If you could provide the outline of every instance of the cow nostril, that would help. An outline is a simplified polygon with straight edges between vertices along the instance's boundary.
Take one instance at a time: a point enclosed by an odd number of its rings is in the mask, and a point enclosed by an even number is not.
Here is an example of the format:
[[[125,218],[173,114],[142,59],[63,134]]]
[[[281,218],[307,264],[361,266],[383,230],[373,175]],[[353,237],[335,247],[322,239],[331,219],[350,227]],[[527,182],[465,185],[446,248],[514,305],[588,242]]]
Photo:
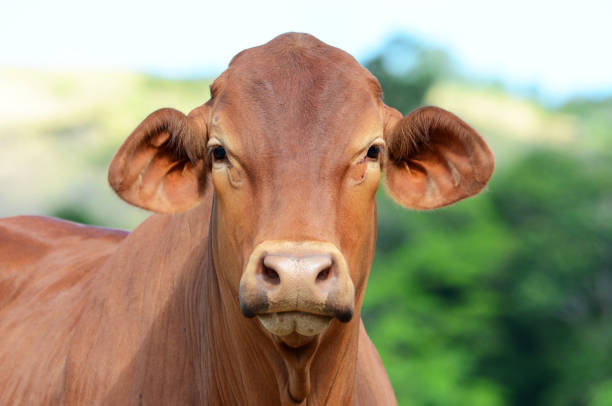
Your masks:
[[[280,284],[280,277],[278,273],[273,269],[264,265],[263,268],[263,274],[262,272],[265,281],[271,284],[276,285]]]
[[[320,271],[317,276],[316,279],[317,282],[322,282],[326,281],[329,277],[330,275],[331,267],[326,267],[326,268]]]

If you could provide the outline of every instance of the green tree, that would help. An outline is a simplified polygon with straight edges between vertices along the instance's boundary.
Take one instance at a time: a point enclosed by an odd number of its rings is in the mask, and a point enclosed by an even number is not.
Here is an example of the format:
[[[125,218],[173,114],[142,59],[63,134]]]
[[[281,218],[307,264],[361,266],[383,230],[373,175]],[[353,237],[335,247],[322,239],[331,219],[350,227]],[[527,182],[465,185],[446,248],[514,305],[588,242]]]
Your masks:
[[[374,57],[365,63],[365,67],[369,69],[378,79],[383,89],[385,103],[399,110],[405,114],[422,105],[424,97],[428,89],[437,81],[451,75],[450,60],[448,56],[444,51],[427,47],[411,37],[404,35],[397,35],[389,40]]]

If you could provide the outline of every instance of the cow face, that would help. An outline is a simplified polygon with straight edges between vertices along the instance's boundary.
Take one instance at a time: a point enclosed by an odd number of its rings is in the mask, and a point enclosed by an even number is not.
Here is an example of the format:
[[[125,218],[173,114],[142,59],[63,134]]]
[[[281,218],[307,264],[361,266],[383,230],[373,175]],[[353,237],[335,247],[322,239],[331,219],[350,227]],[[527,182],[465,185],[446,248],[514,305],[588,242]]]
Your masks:
[[[238,299],[244,317],[257,317],[268,334],[292,347],[301,347],[323,333],[333,319],[346,323],[359,311],[375,247],[376,231],[376,192],[384,172],[389,193],[401,204],[414,209],[430,209],[447,205],[481,191],[493,171],[493,157],[481,137],[455,115],[434,107],[421,108],[405,116],[383,104],[378,81],[349,55],[305,34],[285,34],[262,46],[244,51],[233,59],[228,69],[212,84],[210,101],[186,115],[167,108],[153,113],[131,135],[114,158],[109,174],[110,183],[121,197],[134,205],[159,212],[176,212],[198,205],[209,176],[214,186],[214,201],[211,226],[213,259],[221,284]]]

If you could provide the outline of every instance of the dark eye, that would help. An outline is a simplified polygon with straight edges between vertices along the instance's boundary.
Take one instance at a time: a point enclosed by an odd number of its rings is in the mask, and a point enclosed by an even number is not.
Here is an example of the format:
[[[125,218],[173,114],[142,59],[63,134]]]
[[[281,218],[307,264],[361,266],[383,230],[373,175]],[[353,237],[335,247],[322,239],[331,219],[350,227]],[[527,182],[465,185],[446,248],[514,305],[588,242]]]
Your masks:
[[[380,152],[380,147],[378,146],[370,146],[367,152],[366,157],[372,159],[378,159]]]
[[[217,146],[212,150],[212,154],[214,158],[214,160],[219,161],[225,160],[227,156],[226,151],[223,147],[219,146]]]

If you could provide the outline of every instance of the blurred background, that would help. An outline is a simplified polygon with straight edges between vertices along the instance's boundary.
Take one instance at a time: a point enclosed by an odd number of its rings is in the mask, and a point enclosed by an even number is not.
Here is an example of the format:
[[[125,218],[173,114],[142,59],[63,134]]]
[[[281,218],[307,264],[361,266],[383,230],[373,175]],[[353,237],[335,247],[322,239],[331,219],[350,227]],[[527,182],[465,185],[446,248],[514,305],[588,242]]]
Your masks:
[[[0,216],[43,214],[85,223],[133,229],[149,214],[122,203],[106,184],[106,169],[115,150],[136,125],[151,111],[168,105],[186,112],[207,100],[209,84],[239,50],[264,43],[285,31],[305,31],[349,52],[377,76],[383,87],[386,103],[406,113],[421,105],[434,104],[456,113],[486,137],[498,162],[488,189],[475,198],[432,212],[407,211],[392,203],[382,188],[379,192],[379,240],[362,314],[367,328],[380,353],[401,405],[612,405],[612,100],[611,3],[602,1],[566,2],[463,2],[317,1],[298,3],[274,1],[217,4],[198,2],[59,1],[24,1],[3,5],[0,29]]]

